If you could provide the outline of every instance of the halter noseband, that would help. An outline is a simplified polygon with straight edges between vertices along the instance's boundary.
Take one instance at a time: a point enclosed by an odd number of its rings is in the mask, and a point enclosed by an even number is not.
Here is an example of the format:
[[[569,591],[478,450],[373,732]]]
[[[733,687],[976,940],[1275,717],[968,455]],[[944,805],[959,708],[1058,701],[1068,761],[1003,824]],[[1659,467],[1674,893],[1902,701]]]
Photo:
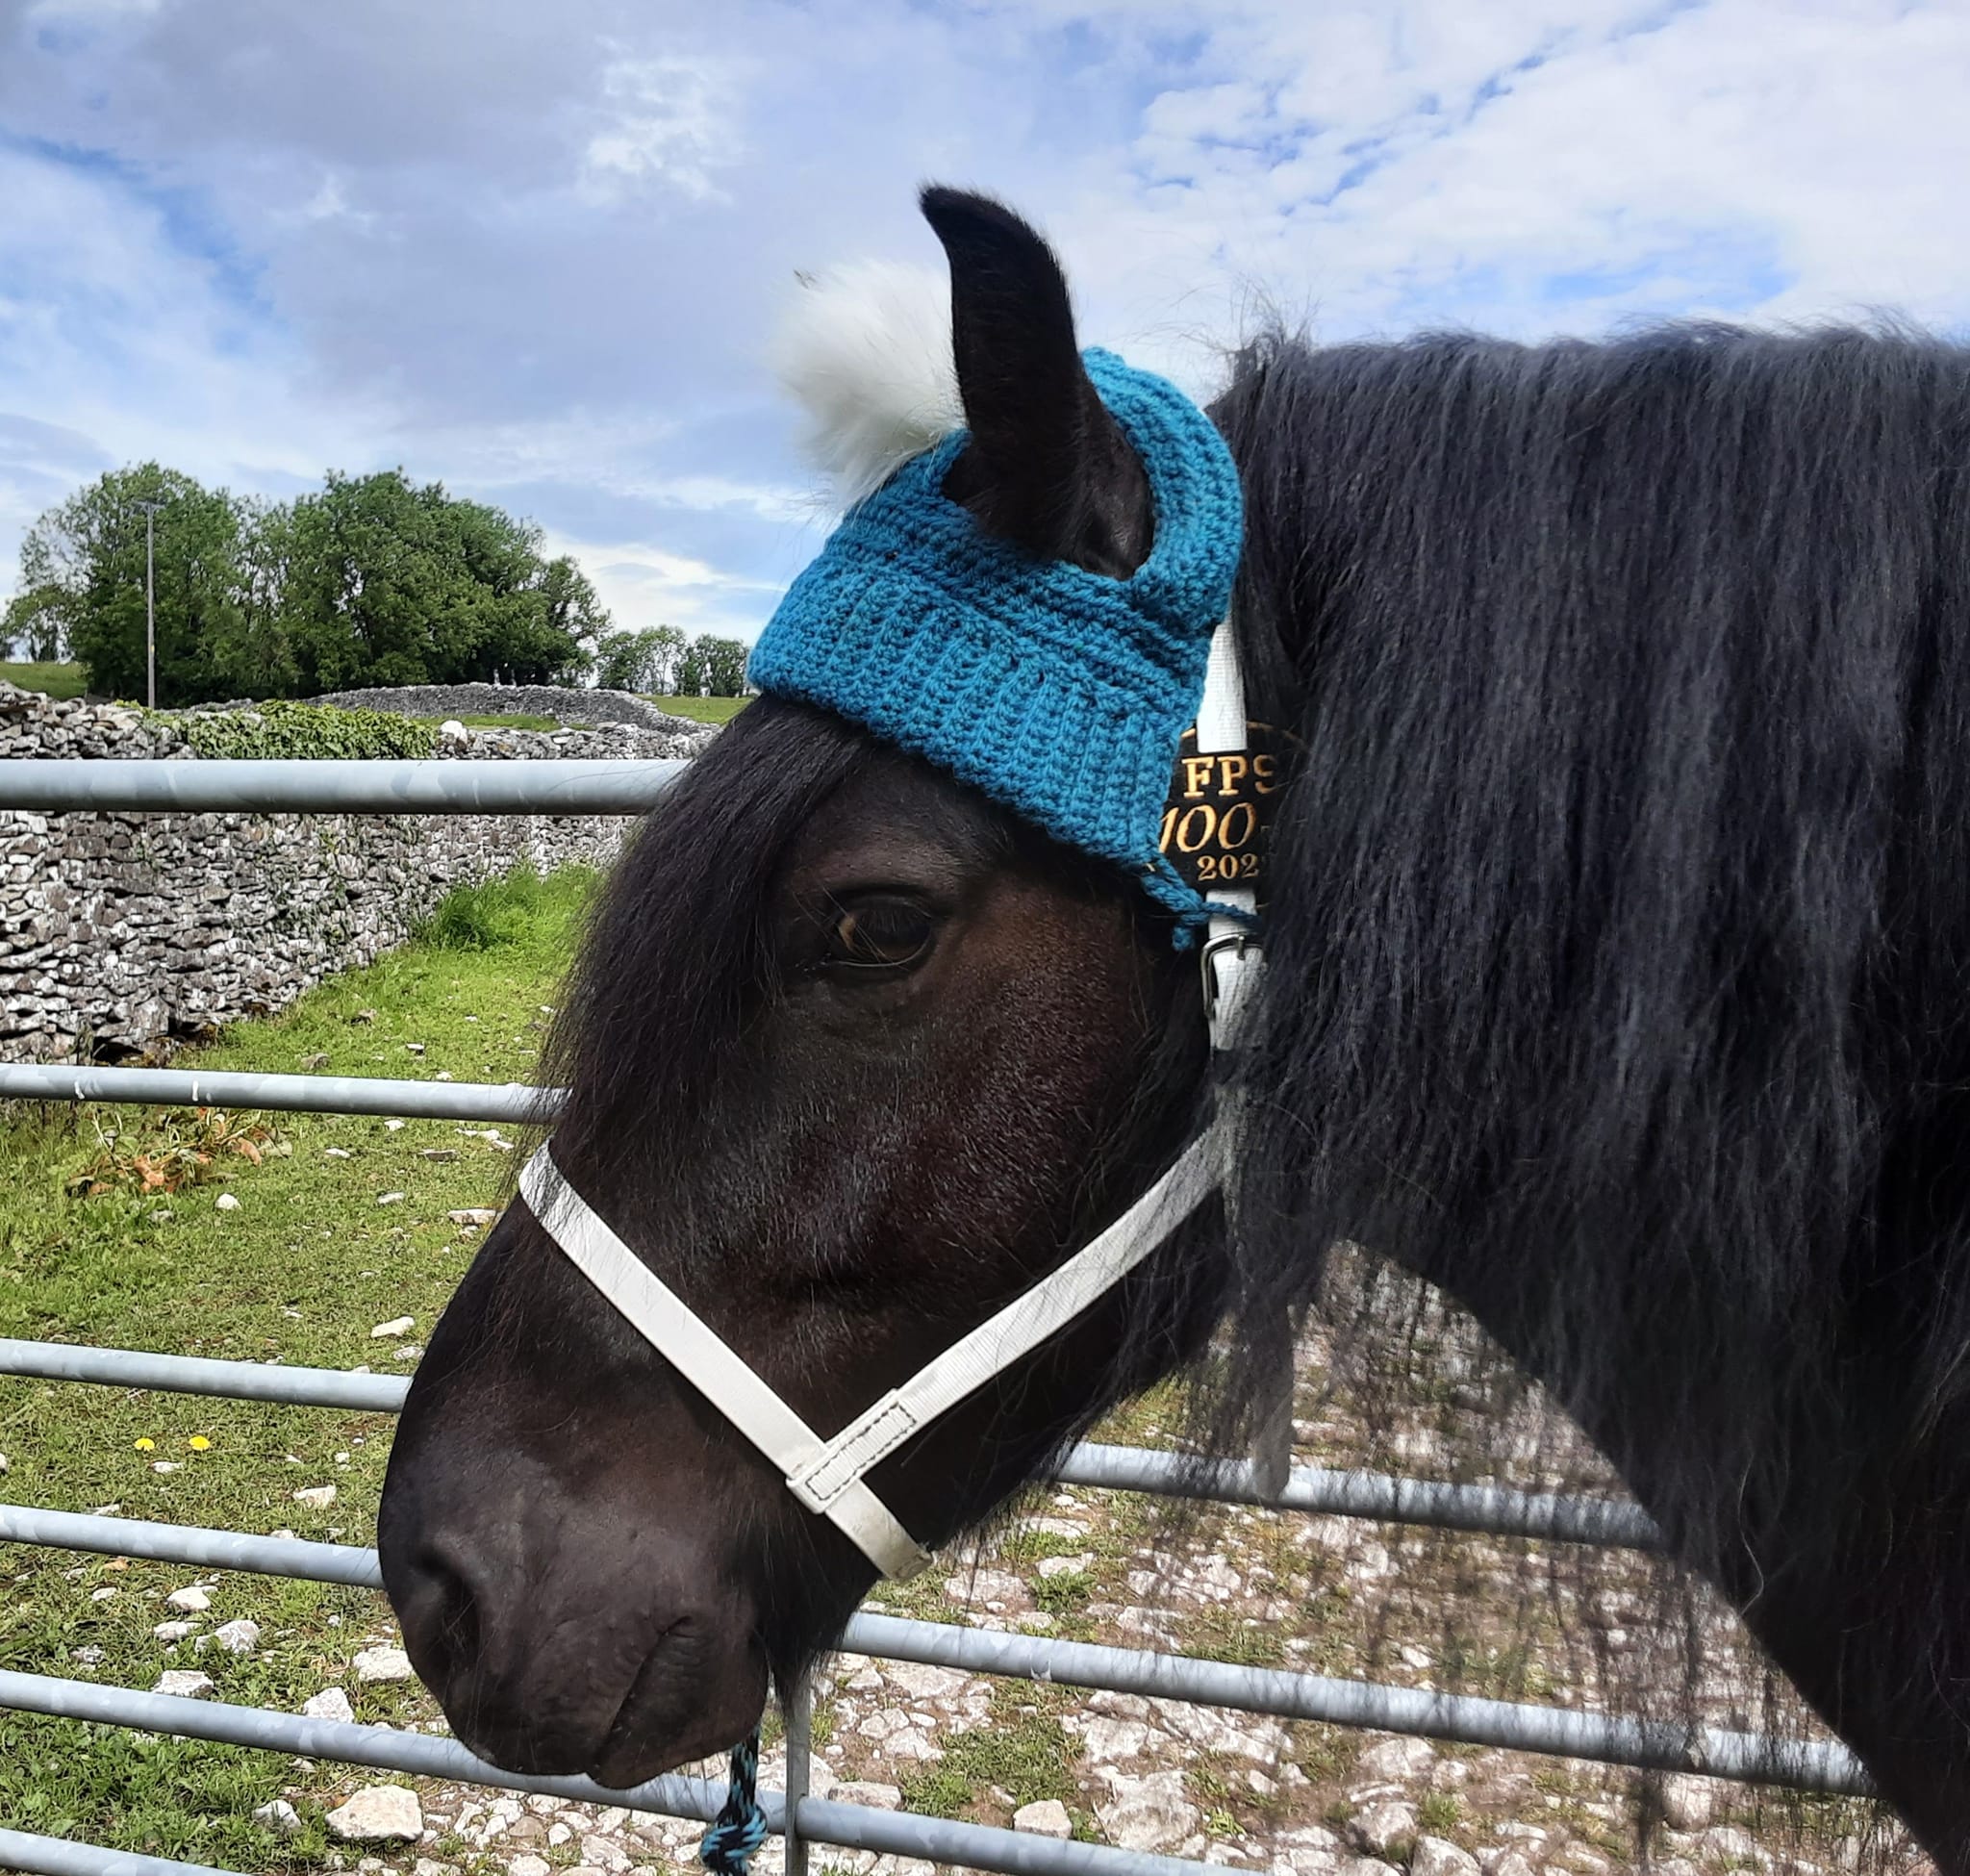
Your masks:
[[[832,1521],[887,1578],[905,1579],[919,1572],[930,1559],[867,1483],[867,1474],[913,1435],[1074,1320],[1163,1244],[1221,1182],[1225,1129],[1222,1113],[1124,1213],[1073,1256],[829,1437],[821,1436],[645,1264],[567,1181],[543,1142],[520,1172],[518,1190],[542,1229],[638,1332],[778,1468],[790,1491],[807,1508]],[[1250,999],[1263,960],[1247,920],[1256,912],[1253,892],[1225,890],[1218,898],[1228,911],[1213,914],[1200,954],[1204,1001],[1214,1052],[1225,1048]],[[1229,619],[1215,632],[1197,728],[1200,753],[1242,751],[1248,743],[1242,674]]]

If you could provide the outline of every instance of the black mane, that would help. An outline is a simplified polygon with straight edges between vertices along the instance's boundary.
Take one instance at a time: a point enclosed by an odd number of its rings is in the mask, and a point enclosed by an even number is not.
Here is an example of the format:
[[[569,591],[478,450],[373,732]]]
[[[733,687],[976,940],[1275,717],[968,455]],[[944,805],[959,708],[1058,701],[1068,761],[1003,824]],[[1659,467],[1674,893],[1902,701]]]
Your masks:
[[[1281,834],[1270,925],[1271,987],[1252,1061],[1239,1277],[1252,1331],[1313,1295],[1324,1245],[1349,1238],[1383,1252],[1456,1295],[1602,1444],[1677,1544],[1742,1602],[1865,1560],[1885,1496],[1925,1508],[1896,1542],[1958,1560],[1970,1482],[1963,1410],[1970,1362],[1970,350],[1895,331],[1768,336],[1693,325],[1604,343],[1528,346],[1459,335],[1318,350],[1276,337],[1244,354],[1217,413],[1246,474],[1250,530],[1242,608],[1248,636],[1289,656],[1305,750]],[[1907,1622],[1934,1625],[1936,1685],[1960,1685],[1966,1603],[1959,1563]]]

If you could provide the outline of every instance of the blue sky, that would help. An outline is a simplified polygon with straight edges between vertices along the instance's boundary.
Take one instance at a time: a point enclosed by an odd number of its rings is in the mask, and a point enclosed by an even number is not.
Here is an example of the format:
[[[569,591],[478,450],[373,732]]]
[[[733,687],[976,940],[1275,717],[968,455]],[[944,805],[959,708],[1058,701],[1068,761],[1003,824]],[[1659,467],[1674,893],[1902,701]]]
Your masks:
[[[338,469],[396,466],[530,516],[589,569],[621,623],[753,632],[822,528],[761,352],[796,270],[865,256],[935,263],[912,192],[926,179],[991,188],[1048,229],[1070,266],[1085,335],[1209,391],[1220,348],[1272,307],[1333,339],[1460,324],[1524,336],[1600,332],[1639,317],[1719,314],[1765,324],[1890,310],[1948,332],[1970,333],[1970,0],[348,0],[304,9],[249,0],[0,0],[0,596],[13,589],[19,537],[38,512],[103,469],[150,456],[240,491],[281,496]]]

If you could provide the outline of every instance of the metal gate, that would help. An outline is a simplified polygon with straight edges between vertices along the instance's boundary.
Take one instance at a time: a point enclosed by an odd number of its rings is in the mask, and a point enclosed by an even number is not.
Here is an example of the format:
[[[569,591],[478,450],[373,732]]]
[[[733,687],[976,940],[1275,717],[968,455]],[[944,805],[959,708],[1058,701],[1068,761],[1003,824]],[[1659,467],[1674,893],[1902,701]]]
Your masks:
[[[1866,1775],[1838,1743],[1797,1741],[895,1617],[865,1610],[849,1622],[845,1647],[871,1657],[1644,1768],[1703,1773],[1827,1793],[1865,1794]],[[172,761],[22,760],[0,766],[0,810],[227,812],[629,814],[648,809],[683,766],[675,762],[575,761],[478,762]],[[1632,1505],[1304,1467],[1271,1491],[1249,1461],[1193,1461],[1166,1453],[1084,1443],[1053,1474],[1058,1483],[1570,1543],[1659,1549],[1651,1522]],[[672,1774],[621,1793],[578,1778],[516,1777],[478,1760],[454,1740],[27,1673],[0,1671],[0,1707],[708,1821],[717,1813],[724,1786]],[[807,1845],[821,1843],[1023,1876],[1192,1876],[1202,1863],[809,1796],[809,1697],[803,1688],[787,1712],[787,1789],[760,1794],[772,1831],[785,1837],[789,1876],[804,1876]],[[518,1123],[551,1117],[554,1093],[526,1087],[345,1077],[0,1064],[0,1100],[105,1101]],[[0,1375],[389,1413],[400,1407],[409,1379],[0,1339]],[[0,1505],[0,1540],[380,1588],[376,1553],[358,1547]],[[0,1866],[62,1876],[200,1871],[202,1866],[0,1829]]]

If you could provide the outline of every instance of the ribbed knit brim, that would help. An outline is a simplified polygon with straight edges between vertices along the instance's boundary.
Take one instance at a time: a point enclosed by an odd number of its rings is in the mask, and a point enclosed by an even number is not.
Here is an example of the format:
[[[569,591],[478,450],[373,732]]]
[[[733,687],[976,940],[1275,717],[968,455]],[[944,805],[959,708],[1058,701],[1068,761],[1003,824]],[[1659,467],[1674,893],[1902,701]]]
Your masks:
[[[762,691],[817,703],[933,762],[1063,841],[1127,871],[1186,926],[1204,916],[1202,900],[1157,851],[1158,829],[1180,737],[1198,712],[1212,632],[1226,611],[1243,541],[1238,471],[1209,418],[1171,384],[1101,351],[1088,352],[1089,376],[1144,464],[1155,512],[1152,549],[1135,574],[1118,581],[1060,561],[1042,561],[984,533],[969,511],[943,494],[944,478],[968,440],[961,431],[912,460],[848,514],[791,588],[752,652],[748,676]]]

